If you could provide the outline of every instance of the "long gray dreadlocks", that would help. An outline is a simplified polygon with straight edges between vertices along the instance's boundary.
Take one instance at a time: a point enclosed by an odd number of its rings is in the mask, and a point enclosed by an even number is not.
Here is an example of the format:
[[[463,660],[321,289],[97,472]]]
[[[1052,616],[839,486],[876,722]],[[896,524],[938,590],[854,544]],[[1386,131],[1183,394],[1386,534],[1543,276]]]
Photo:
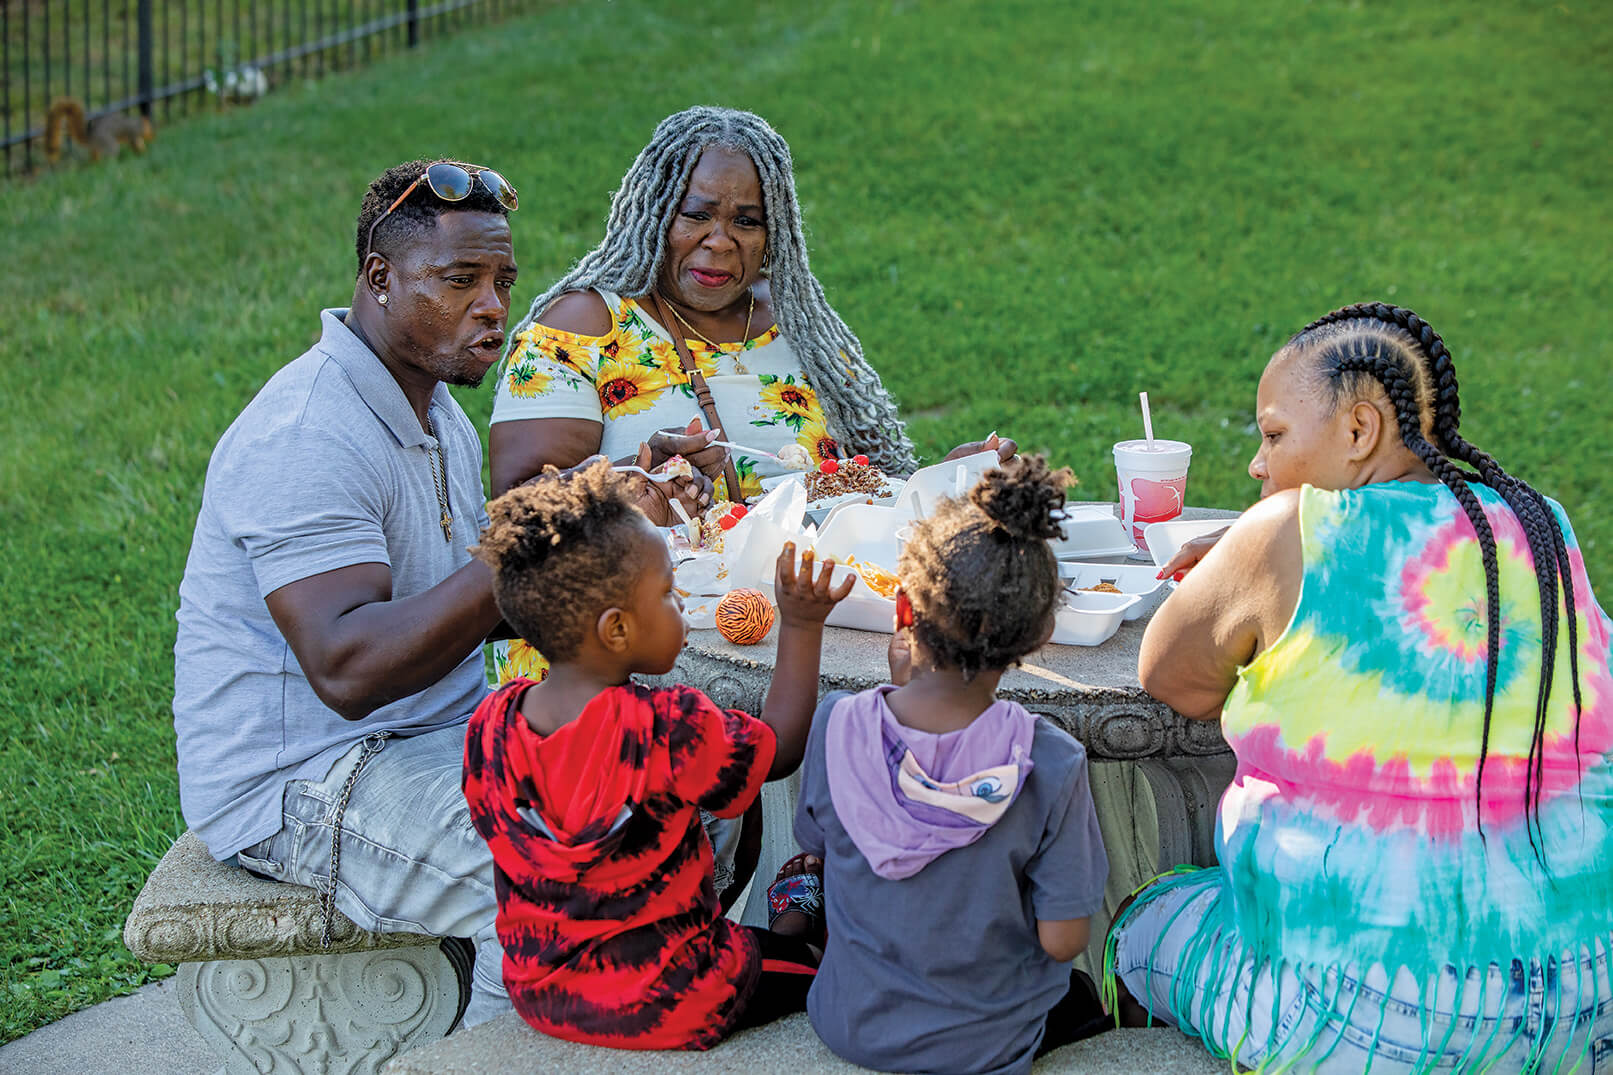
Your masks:
[[[913,446],[877,373],[866,361],[860,342],[827,301],[822,288],[810,269],[788,144],[764,119],[751,113],[726,108],[694,107],[665,118],[629,169],[612,201],[603,241],[548,290],[537,297],[509,339],[526,329],[561,293],[596,288],[636,298],[650,292],[659,278],[665,257],[667,232],[703,150],[715,146],[746,153],[756,166],[763,188],[773,308],[782,333],[797,355],[821,403],[831,432],[888,472],[905,473],[915,468]]]

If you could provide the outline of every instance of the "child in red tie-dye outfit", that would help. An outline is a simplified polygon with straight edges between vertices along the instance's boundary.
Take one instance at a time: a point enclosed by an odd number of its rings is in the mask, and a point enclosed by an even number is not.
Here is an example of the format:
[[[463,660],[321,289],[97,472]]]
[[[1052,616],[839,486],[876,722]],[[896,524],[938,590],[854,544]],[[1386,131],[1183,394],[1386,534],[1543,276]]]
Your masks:
[[[497,871],[498,933],[505,950],[504,980],[516,1009],[535,1029],[565,1039],[626,1048],[708,1048],[732,1031],[802,1009],[820,954],[804,940],[732,924],[718,911],[711,847],[700,827],[699,810],[738,818],[756,798],[764,780],[786,776],[798,767],[815,703],[823,620],[850,587],[830,588],[830,563],[814,572],[808,555],[797,574],[794,548],[784,547],[775,578],[780,620],[776,672],[759,719],[719,707],[693,687],[642,687],[630,677],[668,673],[684,644],[685,626],[666,540],[632,504],[620,479],[604,463],[514,489],[488,507],[491,523],[474,553],[494,571],[497,603],[510,624],[552,660],[547,680],[513,680],[483,701],[467,735],[464,787],[476,828],[490,843]]]

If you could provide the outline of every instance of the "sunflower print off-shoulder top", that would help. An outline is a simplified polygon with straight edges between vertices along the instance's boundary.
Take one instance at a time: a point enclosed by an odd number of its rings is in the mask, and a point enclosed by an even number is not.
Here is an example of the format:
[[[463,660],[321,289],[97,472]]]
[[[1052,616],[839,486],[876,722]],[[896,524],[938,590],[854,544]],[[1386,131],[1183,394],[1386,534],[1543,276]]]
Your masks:
[[[542,418],[583,418],[603,423],[601,452],[614,459],[630,455],[656,431],[703,417],[670,335],[633,300],[599,290],[614,320],[608,336],[582,336],[535,323],[519,333],[497,383],[492,422]],[[814,462],[847,454],[827,426],[816,393],[804,376],[798,359],[776,325],[743,342],[722,343],[715,349],[699,339],[685,340],[691,355],[709,385],[728,440],[774,453],[792,442],[805,448]],[[734,461],[745,498],[761,493],[760,479],[784,472],[775,462],[735,452]],[[719,482],[718,496],[728,494]]]

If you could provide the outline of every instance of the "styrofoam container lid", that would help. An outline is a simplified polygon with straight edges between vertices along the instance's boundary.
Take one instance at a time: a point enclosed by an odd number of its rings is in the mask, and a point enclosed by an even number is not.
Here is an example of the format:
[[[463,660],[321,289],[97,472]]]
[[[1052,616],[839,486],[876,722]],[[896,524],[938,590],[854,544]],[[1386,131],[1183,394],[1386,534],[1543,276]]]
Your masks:
[[[907,478],[901,492],[897,494],[896,506],[911,518],[926,517],[934,513],[938,499],[943,496],[956,497],[964,495],[988,470],[998,466],[1001,460],[996,451],[983,451],[959,459],[949,460],[921,468]]]
[[[1124,525],[1109,508],[1098,506],[1076,506],[1063,509],[1060,524],[1065,536],[1062,540],[1053,539],[1049,542],[1058,559],[1094,558],[1108,556],[1126,556],[1137,552],[1136,546],[1127,536]]]
[[[848,503],[838,507],[829,514],[821,526],[814,547],[820,557],[834,556],[839,561],[851,554],[861,560],[871,561],[891,571],[895,570],[898,556],[896,533],[907,521],[895,508],[859,503]]]
[[[1187,541],[1195,537],[1224,529],[1234,522],[1234,518],[1183,520],[1179,519],[1147,524],[1143,530],[1144,541],[1157,567],[1161,567],[1173,557]]]

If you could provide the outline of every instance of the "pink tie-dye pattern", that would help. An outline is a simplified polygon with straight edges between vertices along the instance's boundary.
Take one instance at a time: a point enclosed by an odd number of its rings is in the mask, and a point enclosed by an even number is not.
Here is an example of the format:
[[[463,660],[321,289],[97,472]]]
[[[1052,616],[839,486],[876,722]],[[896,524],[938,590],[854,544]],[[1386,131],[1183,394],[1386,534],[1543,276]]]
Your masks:
[[[1408,560],[1401,571],[1400,591],[1403,596],[1405,611],[1412,621],[1435,646],[1470,664],[1481,664],[1487,651],[1487,642],[1481,638],[1474,642],[1469,642],[1454,635],[1430,615],[1432,604],[1425,586],[1447,570],[1451,554],[1462,540],[1476,544],[1476,536],[1466,536],[1447,532],[1429,543],[1421,554]],[[1462,523],[1472,535],[1471,524],[1463,517]]]
[[[1449,570],[1452,556],[1464,544],[1477,545],[1477,532],[1465,514],[1458,513],[1451,522],[1440,528],[1417,555],[1409,558],[1401,570],[1400,587],[1406,612],[1433,645],[1472,665],[1481,665],[1488,650],[1487,642],[1483,637],[1470,641],[1456,636],[1437,620],[1426,587]],[[1527,569],[1533,573],[1533,561],[1521,523],[1509,512],[1485,509],[1496,543],[1498,560],[1509,559],[1521,560]],[[1483,623],[1485,604],[1483,591],[1473,595],[1477,621]]]
[[[1339,761],[1328,757],[1326,733],[1314,733],[1299,746],[1288,746],[1279,724],[1264,723],[1227,736],[1239,760],[1239,774],[1255,775],[1282,788],[1290,802],[1303,801],[1344,821],[1365,825],[1379,832],[1405,827],[1427,832],[1431,837],[1453,840],[1474,829],[1477,754],[1464,772],[1450,756],[1435,759],[1426,778],[1415,775],[1403,753],[1381,761],[1365,748]],[[1547,735],[1543,742],[1545,758],[1540,798],[1542,804],[1575,788],[1585,771],[1613,749],[1613,678],[1606,661],[1609,634],[1607,619],[1594,607],[1590,616],[1579,616],[1582,696],[1587,705],[1581,714],[1576,755],[1574,734]],[[1487,828],[1519,823],[1525,812],[1528,765],[1526,758],[1491,754],[1484,763],[1483,822]],[[1577,590],[1584,563],[1576,550],[1570,553]]]
[[[1380,762],[1370,749],[1361,749],[1343,758],[1328,758],[1326,732],[1310,733],[1298,746],[1287,743],[1282,724],[1263,723],[1227,735],[1239,759],[1239,771],[1266,780],[1344,821],[1363,824],[1379,832],[1406,826],[1439,838],[1454,839],[1475,827],[1478,741],[1475,733],[1470,763],[1462,770],[1451,756],[1434,759],[1426,776],[1415,776],[1409,759],[1401,753]],[[1583,710],[1576,741],[1573,733],[1545,735],[1541,803],[1574,789],[1587,769],[1613,749],[1613,674],[1609,668],[1609,618],[1594,604],[1582,554],[1575,546],[1567,551],[1576,604]],[[1480,668],[1488,645],[1482,640],[1475,645],[1453,637],[1434,617],[1425,583],[1449,569],[1453,552],[1464,542],[1477,542],[1476,532],[1465,515],[1458,515],[1404,565],[1400,578],[1405,610],[1432,644]],[[1519,823],[1524,815],[1529,761],[1523,757],[1490,754],[1484,762],[1483,821],[1486,827]],[[1521,524],[1509,511],[1487,511],[1500,556],[1521,559],[1533,572],[1533,562]],[[1561,682],[1553,690],[1570,688]]]

